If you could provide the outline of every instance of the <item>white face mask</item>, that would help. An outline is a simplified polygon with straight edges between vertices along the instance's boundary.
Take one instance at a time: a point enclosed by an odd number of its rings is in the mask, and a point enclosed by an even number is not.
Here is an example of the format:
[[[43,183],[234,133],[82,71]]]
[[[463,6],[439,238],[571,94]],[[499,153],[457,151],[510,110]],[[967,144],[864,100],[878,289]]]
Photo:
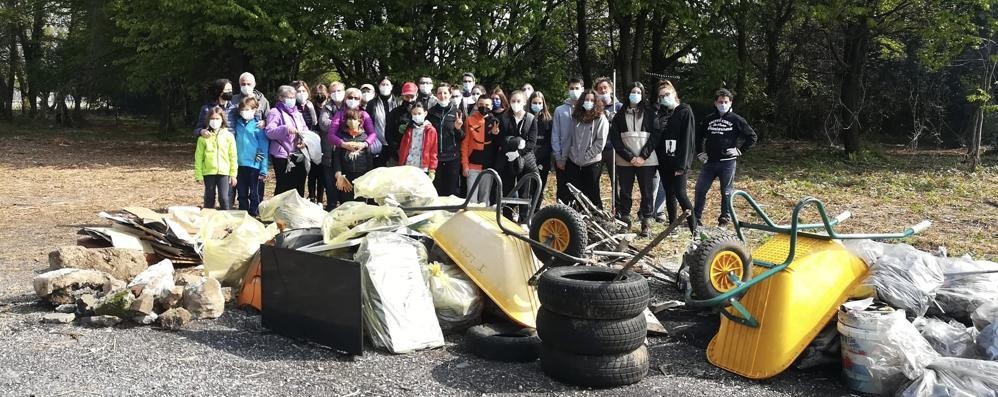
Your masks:
[[[632,93],[630,94],[629,95],[629,99],[630,103],[637,105],[641,101],[642,97],[641,94],[636,93]]]
[[[209,122],[209,126],[211,130],[217,130],[221,127],[222,123],[222,119],[211,119]]]
[[[335,91],[331,94],[331,98],[336,102],[342,102],[345,96],[345,92],[343,91]]]
[[[423,94],[425,95],[430,93],[432,89],[432,83],[423,83],[419,84],[419,91]]]
[[[308,98],[307,94],[303,92],[298,92],[296,95],[297,102],[302,103],[303,103],[307,102]]]
[[[518,113],[523,112],[524,108],[524,104],[522,103],[516,102],[518,103],[511,103],[511,108],[513,112]]]
[[[370,92],[364,92],[366,93],[362,93],[362,97],[365,102],[370,102],[374,97],[374,93]]]
[[[729,112],[731,108],[731,104],[729,103],[725,103],[727,104],[716,104],[716,107],[719,113],[719,114],[723,115]]]
[[[578,100],[580,98],[583,91],[582,89],[570,89],[569,92],[569,98],[574,101],[574,100]]]
[[[543,109],[543,105],[541,104],[531,104],[531,109],[533,112],[534,113],[538,113],[542,111]]]
[[[592,101],[588,101],[588,100],[583,103],[583,108],[588,111],[592,110],[594,106],[594,102]]]
[[[456,106],[460,106],[463,101],[463,97],[459,96],[452,96],[451,99],[451,103]]]
[[[242,110],[244,111],[240,111],[240,115],[243,119],[248,121],[249,120],[253,119],[255,116],[255,111],[253,110]]]
[[[296,102],[296,99],[294,98],[285,98],[287,99],[283,99],[283,103],[284,103],[286,107],[290,108],[295,106]]]
[[[345,101],[346,106],[350,109],[356,109],[359,105],[359,101],[355,99],[350,99]]]
[[[254,87],[250,85],[244,85],[240,87],[240,89],[241,93],[246,96],[249,96],[254,94]]]
[[[660,104],[670,109],[674,109],[677,105],[674,97],[670,95],[669,96],[665,96],[660,98]]]
[[[419,115],[412,115],[412,121],[417,125],[421,125],[425,120],[425,115],[421,114]]]
[[[379,91],[382,96],[390,96],[393,88],[391,84],[387,84],[389,85],[380,85],[379,87]]]
[[[610,103],[612,100],[612,95],[610,94],[602,94],[601,93],[600,98],[604,103]]]
[[[464,83],[463,84],[463,91],[465,92],[469,92],[473,89],[474,85],[475,84],[470,82],[466,82]]]

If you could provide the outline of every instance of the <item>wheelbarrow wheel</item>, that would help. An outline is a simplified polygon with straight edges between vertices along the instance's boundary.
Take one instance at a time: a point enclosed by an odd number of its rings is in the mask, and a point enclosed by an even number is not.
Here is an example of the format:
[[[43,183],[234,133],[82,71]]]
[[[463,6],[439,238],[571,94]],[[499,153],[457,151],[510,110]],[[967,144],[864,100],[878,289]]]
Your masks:
[[[544,207],[534,215],[530,225],[529,235],[531,239],[556,251],[575,257],[582,257],[588,242],[588,237],[584,221],[580,213],[565,205],[557,204]],[[540,248],[532,247],[538,258],[545,264],[558,265],[571,265],[574,263],[566,263]]]
[[[716,297],[735,288],[736,284],[731,279],[728,273],[733,272],[735,277],[742,282],[746,281],[750,274],[751,259],[748,251],[741,241],[734,237],[726,235],[722,235],[703,241],[700,246],[691,256],[692,261],[689,265],[690,282],[693,296],[698,299],[705,300]]]

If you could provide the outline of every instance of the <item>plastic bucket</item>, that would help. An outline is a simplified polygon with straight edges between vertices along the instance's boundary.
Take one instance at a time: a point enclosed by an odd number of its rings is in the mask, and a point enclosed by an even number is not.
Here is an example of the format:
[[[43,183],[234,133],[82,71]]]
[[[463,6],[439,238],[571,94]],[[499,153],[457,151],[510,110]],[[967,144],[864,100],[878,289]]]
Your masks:
[[[878,360],[882,362],[881,354],[885,336],[879,329],[878,324],[891,312],[865,312],[860,315],[854,312],[846,314],[840,311],[837,328],[841,336],[842,374],[844,383],[851,389],[860,392],[878,394],[892,393],[904,376],[899,368],[884,368],[884,364],[874,365]]]

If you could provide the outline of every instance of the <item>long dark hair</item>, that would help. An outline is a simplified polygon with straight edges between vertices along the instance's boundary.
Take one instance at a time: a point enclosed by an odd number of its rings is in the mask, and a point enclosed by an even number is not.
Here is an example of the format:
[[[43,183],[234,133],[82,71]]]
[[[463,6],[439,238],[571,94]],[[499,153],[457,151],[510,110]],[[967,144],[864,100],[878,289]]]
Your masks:
[[[223,92],[226,85],[231,85],[231,80],[223,78],[213,81],[207,88],[206,93],[208,102],[213,102],[217,101]]]
[[[508,99],[504,92],[500,87],[495,87],[490,94],[490,98],[494,96],[499,97],[500,101],[500,108],[504,111],[509,109]]]
[[[546,101],[543,92],[535,90],[528,100],[528,105],[532,104],[533,100],[536,98],[541,100],[542,104],[542,110],[537,113],[536,117],[541,121],[548,122],[552,120],[552,116],[550,113],[547,102]]]
[[[572,118],[578,121],[588,123],[592,122],[600,118],[603,114],[604,108],[601,100],[598,99],[598,96],[594,90],[588,90],[577,100],[573,110]],[[592,109],[587,111],[583,106],[585,99],[588,95],[593,95],[593,101],[594,105]]]

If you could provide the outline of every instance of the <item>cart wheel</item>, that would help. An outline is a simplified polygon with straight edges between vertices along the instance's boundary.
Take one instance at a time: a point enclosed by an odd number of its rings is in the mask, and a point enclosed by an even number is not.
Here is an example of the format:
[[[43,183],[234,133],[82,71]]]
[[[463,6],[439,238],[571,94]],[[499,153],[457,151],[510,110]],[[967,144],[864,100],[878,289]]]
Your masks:
[[[566,205],[558,204],[543,208],[534,215],[530,225],[530,238],[556,251],[577,257],[582,257],[588,241],[588,237],[584,222],[580,214]],[[558,260],[547,252],[539,248],[533,247],[534,252],[540,260],[546,264],[563,265],[573,265]]]
[[[702,300],[711,299],[735,288],[735,284],[728,275],[732,271],[737,279],[745,282],[750,274],[751,259],[747,250],[739,239],[728,236],[720,236],[704,241],[691,256],[692,261],[689,265],[690,280],[694,297]]]

